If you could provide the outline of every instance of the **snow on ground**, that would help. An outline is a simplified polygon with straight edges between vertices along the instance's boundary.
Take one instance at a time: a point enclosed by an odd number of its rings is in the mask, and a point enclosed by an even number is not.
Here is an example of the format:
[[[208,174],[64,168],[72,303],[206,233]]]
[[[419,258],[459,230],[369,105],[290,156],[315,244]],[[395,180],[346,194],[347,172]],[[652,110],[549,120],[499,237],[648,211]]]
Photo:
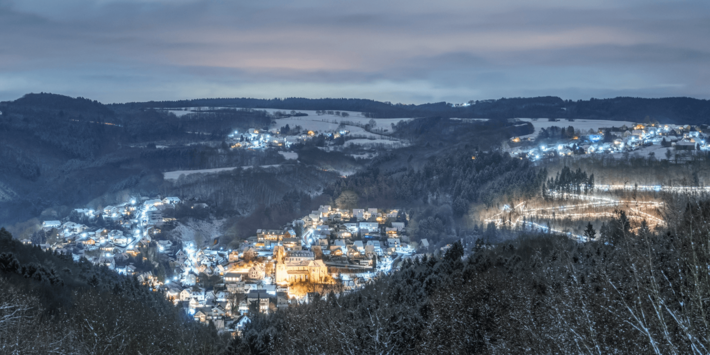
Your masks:
[[[595,131],[603,127],[620,127],[625,125],[629,127],[634,125],[634,122],[626,121],[598,120],[576,119],[573,121],[569,121],[565,119],[560,119],[554,122],[542,118],[535,120],[528,118],[520,118],[519,120],[523,122],[529,122],[533,124],[535,131],[535,133],[523,136],[520,138],[536,137],[540,132],[542,128],[548,128],[554,126],[565,128],[572,125],[576,130],[580,130],[582,134],[586,134],[591,129]]]
[[[352,139],[354,140],[349,140],[345,142],[345,146],[358,145],[366,146],[367,145],[371,145],[382,144],[392,146],[406,146],[402,141],[397,140],[375,139]]]
[[[360,159],[372,159],[374,158],[379,154],[375,153],[366,153],[362,154],[350,154],[353,158]]]
[[[211,174],[218,173],[224,171],[230,171],[239,168],[245,169],[249,169],[254,166],[242,166],[240,167],[214,168],[215,169],[188,170],[183,170],[167,172],[163,173],[165,180],[177,180],[181,175],[202,174]],[[264,165],[260,168],[266,168],[277,167],[281,165]]]
[[[282,155],[285,159],[290,160],[297,160],[298,158],[298,153],[294,152],[281,151],[277,152]]]
[[[294,111],[308,114],[308,116],[302,117],[291,117],[291,118],[303,121],[316,121],[320,122],[324,121],[331,122],[335,122],[337,128],[337,124],[344,121],[362,125],[368,124],[371,119],[364,116],[360,112],[346,111],[339,111],[342,112],[347,112],[350,116],[344,117],[333,114],[316,115],[316,111],[308,110],[294,110]],[[391,125],[403,121],[411,120],[413,118],[376,118],[375,120],[377,128],[382,128],[392,130]],[[263,110],[273,114],[275,112],[279,111],[288,114],[292,110],[276,109],[254,109],[257,110]],[[281,119],[276,121],[279,122],[283,120]]]
[[[666,159],[665,155],[667,150],[671,150],[672,154],[676,150],[672,147],[664,147],[659,144],[655,145],[642,147],[635,151],[629,152],[629,156],[637,155],[641,157],[648,158],[649,154],[653,152],[656,159],[661,160]],[[625,153],[613,153],[612,156],[616,158],[622,158]]]
[[[306,130],[311,130],[320,132],[335,131],[341,122],[345,124],[350,136],[373,138],[380,138],[380,134],[368,132],[363,128],[357,125],[365,125],[369,123],[371,119],[359,112],[347,111],[339,111],[348,113],[348,117],[332,114],[325,114],[319,115],[313,110],[293,110],[297,112],[309,114],[308,116],[283,118],[275,120],[276,124],[269,128],[278,129],[287,125],[292,128],[296,126],[300,126]],[[378,118],[374,120],[376,124],[373,130],[384,130],[393,131],[392,125],[402,121],[412,120],[414,118]],[[184,109],[162,109],[168,112],[172,112],[179,117],[189,113],[198,112],[206,110],[225,109],[239,109],[232,107],[189,107]],[[292,110],[284,109],[259,108],[253,110],[262,110],[272,114],[276,112],[282,112],[288,115]],[[350,125],[347,123],[352,123],[356,125]]]
[[[322,116],[317,116],[293,117],[278,119],[275,120],[276,123],[270,128],[275,128],[279,129],[287,125],[292,128],[299,126],[306,130],[311,130],[319,132],[333,131],[337,130],[340,122],[347,121],[349,119],[340,117],[340,120],[336,120],[332,117],[325,117],[326,115]],[[369,132],[363,128],[358,126],[345,125],[345,129],[349,131],[349,135],[354,136],[378,138],[381,135]],[[376,120],[377,124],[375,128],[377,129],[382,128],[392,131],[391,123],[395,121],[395,119],[382,119],[380,124],[380,120]],[[396,119],[397,123],[404,119]]]
[[[308,116],[302,117],[293,117],[285,119],[278,119],[276,127],[272,128],[279,128],[287,124],[294,126],[286,120],[298,121],[301,126],[305,129],[314,130],[333,130],[337,127],[339,123],[344,121],[362,125],[369,123],[370,119],[364,116],[360,112],[346,111],[339,111],[348,113],[348,117],[332,114],[317,115],[315,110],[294,110],[294,111],[308,114]],[[187,114],[206,110],[225,109],[239,109],[232,107],[190,107],[183,109],[162,109],[165,111],[173,113],[179,117]],[[392,130],[391,125],[403,121],[412,120],[412,118],[375,118],[376,128],[380,128]],[[258,110],[265,111],[272,114],[276,112],[281,112],[288,114],[292,111],[287,109],[255,108],[254,110]],[[324,121],[335,125],[333,126],[326,126],[329,128],[321,128]],[[308,120],[314,122],[309,124]],[[333,112],[339,110],[329,110]]]

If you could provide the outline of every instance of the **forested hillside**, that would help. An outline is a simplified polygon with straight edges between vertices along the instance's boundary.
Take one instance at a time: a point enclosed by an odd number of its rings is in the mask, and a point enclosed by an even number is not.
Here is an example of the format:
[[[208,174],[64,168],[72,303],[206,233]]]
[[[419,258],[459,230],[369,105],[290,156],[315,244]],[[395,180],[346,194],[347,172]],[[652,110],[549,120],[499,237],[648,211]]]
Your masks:
[[[405,261],[401,271],[379,279],[361,291],[345,296],[329,295],[323,299],[268,316],[259,316],[252,321],[242,337],[233,341],[227,354],[435,354],[538,354],[545,353],[628,354],[705,353],[710,346],[707,334],[709,321],[706,300],[710,295],[710,275],[703,271],[710,268],[709,237],[710,201],[692,200],[676,205],[683,212],[671,218],[672,222],[668,230],[630,232],[625,214],[619,210],[616,218],[602,228],[601,241],[579,244],[564,237],[545,235],[531,235],[492,247],[479,243],[471,246],[470,254],[465,256],[463,247],[456,243],[445,255]]]
[[[148,287],[140,285],[136,279],[120,275],[104,267],[97,267],[83,259],[78,263],[73,263],[70,256],[61,256],[19,243],[4,229],[0,229],[0,286],[3,291],[0,295],[0,349],[8,354],[214,354],[222,350],[226,340],[218,336],[215,329],[197,324],[182,311],[167,301],[162,293],[152,292]]]
[[[564,100],[558,97],[547,96],[527,98],[507,98],[471,101],[461,106],[443,102],[422,104],[396,104],[363,99],[330,98],[322,99],[291,98],[279,99],[225,98],[172,101],[156,101],[124,104],[130,107],[192,107],[201,106],[216,107],[271,108],[290,110],[341,110],[362,112],[373,118],[418,117],[428,117],[432,116],[470,118],[492,118],[496,119],[525,117],[530,118],[565,118],[643,121],[647,117],[666,123],[704,124],[710,114],[710,101],[683,97],[651,99],[628,97],[582,100]]]
[[[185,115],[179,118],[172,114],[158,110],[108,106],[86,99],[44,93],[27,95],[15,101],[0,103],[0,210],[0,224],[9,224],[35,217],[46,211],[57,211],[62,215],[64,209],[82,206],[94,200],[116,203],[112,199],[126,191],[149,195],[156,194],[163,183],[161,171],[218,168],[228,166],[279,164],[285,159],[274,152],[268,154],[244,150],[229,150],[221,142],[232,129],[267,126],[272,120],[263,113],[244,110],[219,111],[197,115]],[[156,143],[161,144],[161,149],[156,149]]]

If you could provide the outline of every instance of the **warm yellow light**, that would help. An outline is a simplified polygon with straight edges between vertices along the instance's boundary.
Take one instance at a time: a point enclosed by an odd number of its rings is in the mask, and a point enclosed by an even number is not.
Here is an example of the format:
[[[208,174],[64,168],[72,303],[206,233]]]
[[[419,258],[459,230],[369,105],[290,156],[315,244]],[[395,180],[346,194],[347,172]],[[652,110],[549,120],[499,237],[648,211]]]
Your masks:
[[[472,160],[475,160],[477,158],[474,156],[472,156]]]

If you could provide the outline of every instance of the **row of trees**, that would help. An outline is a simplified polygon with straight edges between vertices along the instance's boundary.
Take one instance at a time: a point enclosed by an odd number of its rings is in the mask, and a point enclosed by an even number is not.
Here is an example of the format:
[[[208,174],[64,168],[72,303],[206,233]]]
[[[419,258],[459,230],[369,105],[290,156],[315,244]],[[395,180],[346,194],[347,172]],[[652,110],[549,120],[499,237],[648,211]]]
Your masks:
[[[546,187],[552,190],[565,193],[574,193],[576,194],[587,193],[594,190],[594,174],[587,175],[586,171],[582,171],[580,167],[573,171],[568,166],[564,166],[561,171],[557,173],[555,177],[550,177],[547,182]]]

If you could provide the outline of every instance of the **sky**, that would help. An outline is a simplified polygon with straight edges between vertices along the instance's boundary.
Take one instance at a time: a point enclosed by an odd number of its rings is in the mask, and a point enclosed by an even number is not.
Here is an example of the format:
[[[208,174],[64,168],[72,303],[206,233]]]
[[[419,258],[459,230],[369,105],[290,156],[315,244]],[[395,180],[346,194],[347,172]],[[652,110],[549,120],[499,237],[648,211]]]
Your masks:
[[[457,102],[506,97],[557,96],[570,100],[624,96],[651,97],[687,96],[704,99],[710,98],[710,1],[678,0],[593,0],[482,1],[468,0],[240,0],[0,0],[0,101],[13,100],[28,92],[48,92],[95,99],[105,103],[219,97],[283,98],[288,97],[347,97],[406,103]]]

